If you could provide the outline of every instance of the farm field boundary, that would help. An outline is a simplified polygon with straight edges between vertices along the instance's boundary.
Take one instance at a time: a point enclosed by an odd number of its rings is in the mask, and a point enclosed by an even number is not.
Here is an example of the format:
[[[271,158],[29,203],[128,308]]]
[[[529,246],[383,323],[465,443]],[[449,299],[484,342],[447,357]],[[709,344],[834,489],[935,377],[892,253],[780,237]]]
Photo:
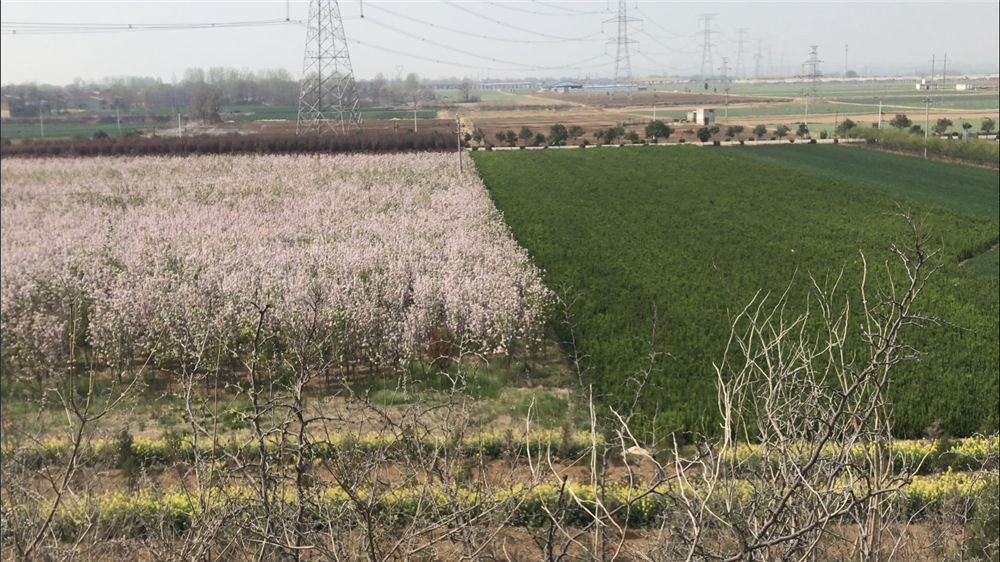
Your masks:
[[[498,208],[504,213],[516,239],[527,248],[554,291],[565,282],[578,299],[574,313],[580,322],[580,352],[588,356],[589,376],[608,404],[628,398],[622,381],[645,366],[655,309],[657,318],[657,349],[673,355],[657,363],[652,382],[662,391],[645,403],[646,421],[668,430],[714,431],[715,375],[711,365],[722,359],[731,309],[760,291],[780,294],[790,283],[793,307],[804,307],[812,274],[822,287],[842,276],[838,287],[857,303],[862,251],[872,264],[882,262],[889,246],[901,240],[897,204],[911,212],[930,234],[942,265],[925,294],[925,311],[963,329],[937,325],[909,334],[913,346],[927,353],[920,363],[900,367],[893,393],[898,437],[917,437],[939,418],[949,435],[965,435],[997,427],[998,282],[958,267],[959,258],[996,242],[998,219],[968,214],[909,198],[891,195],[854,183],[742,158],[722,150],[635,148],[618,150],[477,152],[472,155]],[[972,174],[989,172],[931,162],[922,165],[944,167],[924,172],[936,176],[953,169]],[[869,270],[869,283],[886,283],[879,273]],[[831,154],[853,157],[858,153],[834,147]]]

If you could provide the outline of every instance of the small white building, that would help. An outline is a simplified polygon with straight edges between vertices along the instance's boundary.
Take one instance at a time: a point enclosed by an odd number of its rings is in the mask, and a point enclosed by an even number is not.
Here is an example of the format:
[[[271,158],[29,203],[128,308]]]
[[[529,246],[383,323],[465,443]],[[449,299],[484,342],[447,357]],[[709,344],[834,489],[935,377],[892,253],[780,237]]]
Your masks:
[[[975,86],[972,84],[956,84],[956,90],[961,91],[968,91],[975,90]]]
[[[933,89],[937,89],[933,82],[926,79],[922,79],[920,83],[916,84],[916,90],[921,91],[928,91]]]
[[[715,115],[715,109],[700,108],[688,112],[687,120],[690,122],[696,123],[703,126],[710,126],[714,125],[716,120]]]

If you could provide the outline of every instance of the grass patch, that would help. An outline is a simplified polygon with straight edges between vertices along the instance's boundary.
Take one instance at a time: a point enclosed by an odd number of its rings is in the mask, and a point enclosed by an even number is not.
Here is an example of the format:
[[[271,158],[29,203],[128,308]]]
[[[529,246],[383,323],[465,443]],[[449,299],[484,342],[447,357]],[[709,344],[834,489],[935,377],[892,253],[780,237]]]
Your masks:
[[[1000,277],[1000,249],[994,247],[993,249],[979,256],[970,259],[964,263],[964,267],[970,271],[986,276]]]

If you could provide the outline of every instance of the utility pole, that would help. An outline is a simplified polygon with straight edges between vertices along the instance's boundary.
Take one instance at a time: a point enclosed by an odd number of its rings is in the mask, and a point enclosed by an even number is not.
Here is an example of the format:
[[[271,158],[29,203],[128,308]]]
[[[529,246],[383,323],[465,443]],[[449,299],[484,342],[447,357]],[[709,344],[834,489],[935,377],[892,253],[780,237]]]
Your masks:
[[[927,159],[927,150],[926,141],[928,137],[929,129],[929,108],[931,101],[930,95],[924,100],[926,105],[925,112],[925,122],[924,135],[925,143],[924,154],[924,158]]]
[[[462,144],[461,124],[460,117],[456,114],[457,136],[457,151],[460,174],[460,176],[463,172],[462,151],[461,142]]]
[[[737,29],[738,37],[738,51],[734,74],[737,79],[741,78],[746,78],[746,73],[744,55],[744,36],[748,28],[741,28]]]
[[[724,90],[726,95],[725,100],[725,122],[728,126],[728,98],[730,89],[728,86]]]
[[[946,80],[947,78],[947,54],[945,54],[944,57],[943,65],[942,88],[947,88]]]
[[[346,36],[337,0],[310,0],[300,97],[296,131],[300,134],[315,131],[317,135],[327,131],[347,133],[349,127],[361,129],[361,117],[357,108],[358,97],[349,54]]]
[[[881,130],[882,126],[882,99],[880,96],[879,105],[878,125],[878,129]]]
[[[728,70],[727,63],[728,57],[721,57],[722,61],[722,66],[720,67],[721,75],[721,80],[724,84],[728,82]]]
[[[924,101],[926,106],[925,109],[925,126],[924,130],[925,136],[924,135],[925,141],[928,137],[929,129],[929,108],[931,101],[930,95]]]
[[[44,124],[42,108],[42,102],[45,100],[40,100],[39,103],[39,109],[40,129],[40,133],[42,138],[44,138]]]
[[[935,73],[936,55],[932,55],[932,65],[930,78],[931,84],[933,84],[935,75]]]
[[[417,131],[417,111],[415,108],[413,111],[414,133],[418,132]]]
[[[849,57],[848,53],[849,45],[845,45],[845,63],[844,78],[847,78],[847,75],[849,71]]]
[[[698,16],[703,23],[703,55],[701,69],[702,78],[707,82],[709,78],[708,74],[714,67],[712,62],[711,25],[711,20],[716,14],[702,14]]]
[[[604,23],[617,23],[618,29],[617,38],[607,44],[616,44],[616,55],[614,77],[614,84],[630,83],[632,77],[629,52],[629,43],[636,43],[628,39],[628,24],[632,22],[637,22],[642,20],[637,18],[632,18],[627,15],[627,0],[619,0],[619,8],[617,17],[605,21]]]

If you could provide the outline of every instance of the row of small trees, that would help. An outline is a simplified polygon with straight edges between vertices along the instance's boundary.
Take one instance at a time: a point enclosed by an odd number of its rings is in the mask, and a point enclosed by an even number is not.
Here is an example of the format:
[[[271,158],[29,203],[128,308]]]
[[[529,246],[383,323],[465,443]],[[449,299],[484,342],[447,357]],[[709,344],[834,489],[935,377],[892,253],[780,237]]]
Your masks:
[[[498,144],[514,147],[520,143],[521,146],[564,146],[568,140],[575,140],[585,135],[584,128],[575,125],[568,128],[562,124],[555,124],[550,127],[548,136],[523,125],[519,133],[512,130],[494,132],[494,138]],[[623,142],[637,144],[645,140],[656,142],[668,139],[677,131],[659,119],[646,123],[642,137],[637,130],[627,130],[621,125],[596,130],[591,134],[598,144],[612,144]],[[706,126],[698,129],[684,131],[693,134],[703,143],[710,141],[723,130],[718,126]],[[480,144],[489,144],[486,133],[478,127],[470,134],[466,134],[465,142],[474,141]],[[740,140],[746,129],[743,125],[727,126],[725,138]],[[789,135],[792,131],[787,125],[777,125],[773,132],[774,136],[780,139]],[[752,138],[761,138],[768,134],[768,128],[764,125],[758,125],[751,130]],[[794,133],[800,137],[809,135],[809,127],[802,122]],[[584,139],[582,144],[589,144],[588,140]]]
[[[912,134],[925,134],[923,129],[919,124],[915,124],[906,114],[901,113],[896,115],[888,121],[888,125],[900,131],[907,131]],[[947,118],[938,118],[931,127],[931,132],[937,135],[944,135],[954,126],[954,122]],[[996,129],[996,123],[994,119],[990,118],[985,118],[981,120],[980,131],[984,134],[988,135]],[[853,121],[849,119],[845,119],[837,128],[838,133],[845,133],[858,125]],[[966,133],[971,132],[974,125],[967,121],[961,123],[962,128]]]

